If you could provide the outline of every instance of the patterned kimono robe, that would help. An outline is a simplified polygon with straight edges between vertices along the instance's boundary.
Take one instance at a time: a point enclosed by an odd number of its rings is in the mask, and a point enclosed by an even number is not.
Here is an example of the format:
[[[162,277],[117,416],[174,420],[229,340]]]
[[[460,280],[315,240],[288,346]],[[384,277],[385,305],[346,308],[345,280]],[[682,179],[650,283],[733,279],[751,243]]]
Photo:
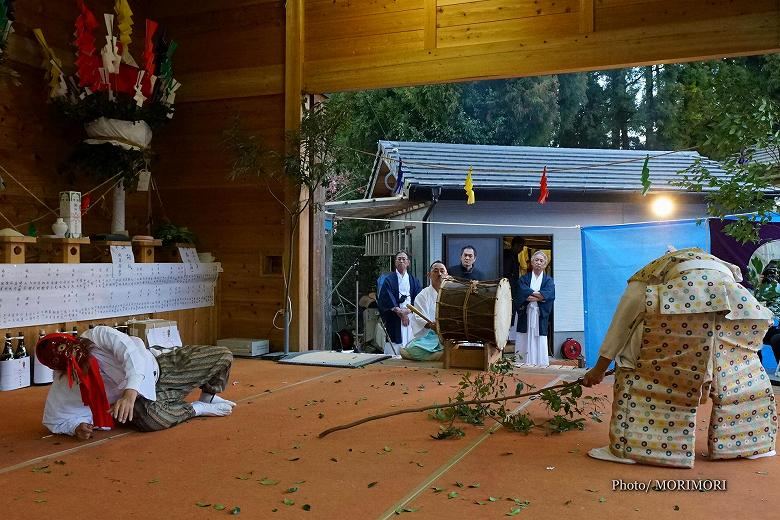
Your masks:
[[[644,308],[629,325],[610,329],[606,343],[613,342],[622,330],[625,356],[615,375],[614,396],[610,429],[610,449],[613,454],[647,464],[680,467],[693,467],[695,448],[696,412],[701,398],[709,394],[713,403],[708,438],[709,454],[712,459],[736,458],[774,451],[777,430],[775,402],[770,382],[756,355],[773,314],[755,299],[749,291],[737,283],[742,278],[738,268],[698,249],[691,248],[670,253],[648,264],[628,280],[645,284]]]

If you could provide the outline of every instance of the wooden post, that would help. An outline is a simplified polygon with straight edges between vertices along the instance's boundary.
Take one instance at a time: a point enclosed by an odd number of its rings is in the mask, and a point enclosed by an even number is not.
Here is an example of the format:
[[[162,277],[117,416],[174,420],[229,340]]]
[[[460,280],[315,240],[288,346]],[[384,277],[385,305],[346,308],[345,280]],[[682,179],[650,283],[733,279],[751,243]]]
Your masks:
[[[437,44],[437,0],[425,0],[425,15],[424,38],[425,50],[432,50],[436,48]]]
[[[595,29],[595,19],[594,0],[580,0],[580,33],[586,34],[593,33]]]
[[[285,132],[294,132],[300,128],[301,116],[301,103],[304,54],[304,12],[302,0],[287,0],[286,5],[285,85]],[[294,254],[294,262],[291,282],[292,318],[289,341],[291,350],[303,351],[308,350],[309,338],[309,308],[308,279],[310,256],[309,242],[310,224],[309,212],[305,212],[301,215],[292,251],[286,251],[287,255]],[[300,197],[306,194],[299,193],[290,193],[290,197]]]

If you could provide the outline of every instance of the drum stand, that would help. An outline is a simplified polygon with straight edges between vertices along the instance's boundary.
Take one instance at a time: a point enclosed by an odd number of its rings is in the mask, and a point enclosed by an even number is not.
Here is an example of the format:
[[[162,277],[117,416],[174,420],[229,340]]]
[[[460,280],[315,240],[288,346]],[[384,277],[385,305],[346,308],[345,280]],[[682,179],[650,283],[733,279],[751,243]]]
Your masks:
[[[492,364],[499,360],[503,352],[492,343],[471,343],[446,341],[444,345],[444,350],[443,365],[445,369],[454,368],[483,370],[488,370]]]

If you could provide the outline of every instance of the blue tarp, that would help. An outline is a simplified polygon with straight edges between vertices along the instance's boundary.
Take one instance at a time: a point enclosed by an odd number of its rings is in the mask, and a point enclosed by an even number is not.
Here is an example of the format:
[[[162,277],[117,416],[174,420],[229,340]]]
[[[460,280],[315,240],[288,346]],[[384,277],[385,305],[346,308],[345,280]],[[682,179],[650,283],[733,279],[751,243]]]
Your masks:
[[[598,351],[629,277],[650,261],[665,253],[667,245],[673,245],[679,249],[690,247],[698,247],[706,251],[710,251],[710,237],[707,222],[699,224],[695,219],[671,222],[587,227],[581,230],[583,267],[585,356],[587,366],[592,367],[598,359]]]

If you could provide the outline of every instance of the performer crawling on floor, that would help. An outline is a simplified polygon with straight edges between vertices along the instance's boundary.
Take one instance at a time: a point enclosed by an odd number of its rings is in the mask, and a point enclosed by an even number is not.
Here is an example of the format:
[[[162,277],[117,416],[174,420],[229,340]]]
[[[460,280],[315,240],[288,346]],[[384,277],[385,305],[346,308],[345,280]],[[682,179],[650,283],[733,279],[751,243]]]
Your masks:
[[[738,283],[742,278],[739,268],[697,248],[670,252],[646,265],[630,278],[601,348],[598,363],[584,377],[584,386],[591,386],[600,382],[613,359],[616,366],[609,445],[589,451],[591,457],[608,461],[691,468],[694,463],[697,405],[709,395],[712,403],[708,441],[709,459],[756,458],[775,455],[777,427],[776,406],[769,379],[757,356],[773,313],[757,301],[750,292]]]
[[[94,429],[111,429],[116,421],[130,424],[142,431],[153,431],[165,429],[196,416],[225,416],[230,414],[235,403],[215,395],[225,389],[232,363],[232,354],[227,348],[218,346],[185,346],[155,357],[139,338],[129,336],[110,327],[99,326],[84,333],[80,339],[68,334],[55,333],[43,337],[36,346],[36,354],[41,363],[56,371],[45,405],[43,423],[52,433],[72,435],[82,440],[91,439]],[[203,390],[199,400],[190,404],[184,398],[198,386]]]

